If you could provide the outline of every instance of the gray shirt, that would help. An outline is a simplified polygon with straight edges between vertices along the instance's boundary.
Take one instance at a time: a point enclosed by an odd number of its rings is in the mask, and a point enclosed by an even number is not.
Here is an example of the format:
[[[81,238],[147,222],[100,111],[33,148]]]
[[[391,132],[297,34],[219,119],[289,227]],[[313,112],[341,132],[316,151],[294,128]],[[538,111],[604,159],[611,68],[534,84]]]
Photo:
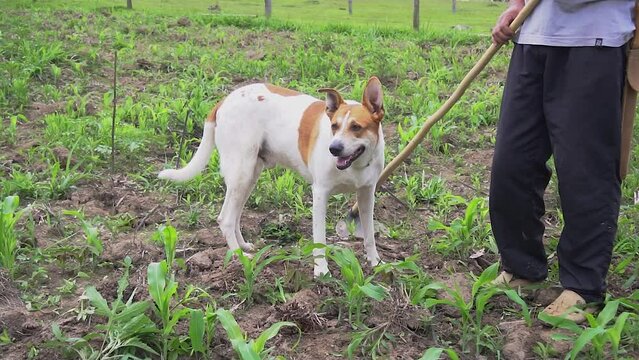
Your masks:
[[[537,7],[523,25],[519,33],[513,40],[517,43],[522,44],[575,47],[594,46],[621,47],[632,37],[635,26],[633,19],[635,0],[541,0]]]

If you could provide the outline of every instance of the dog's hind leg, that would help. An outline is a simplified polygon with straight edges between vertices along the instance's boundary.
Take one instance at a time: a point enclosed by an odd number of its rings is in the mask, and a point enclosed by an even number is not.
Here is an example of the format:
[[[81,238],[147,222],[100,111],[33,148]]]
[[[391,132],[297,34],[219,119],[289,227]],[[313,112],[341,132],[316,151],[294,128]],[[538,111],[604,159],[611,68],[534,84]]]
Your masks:
[[[240,207],[240,214],[237,218],[235,231],[236,237],[239,247],[245,251],[249,251],[249,252],[253,250],[253,245],[245,240],[241,232],[241,216],[245,205],[251,194],[264,167],[264,162],[260,159],[258,159],[254,169],[253,176],[250,183],[249,188],[245,195]]]
[[[226,193],[224,202],[218,219],[218,224],[226,240],[230,250],[234,250],[241,248],[248,251],[252,246],[245,242],[240,232],[240,218],[242,213],[242,209],[255,185],[263,166],[262,162],[255,153],[255,156],[244,157],[240,159],[232,159],[226,158],[220,164],[226,186]]]

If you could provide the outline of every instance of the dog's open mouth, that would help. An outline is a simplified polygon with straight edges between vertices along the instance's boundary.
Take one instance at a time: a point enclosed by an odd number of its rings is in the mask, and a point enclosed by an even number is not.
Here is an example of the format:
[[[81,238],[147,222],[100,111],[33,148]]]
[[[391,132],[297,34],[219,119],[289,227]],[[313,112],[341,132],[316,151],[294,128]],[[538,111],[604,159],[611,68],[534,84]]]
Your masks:
[[[361,146],[350,155],[348,156],[343,156],[337,157],[336,167],[340,170],[344,170],[351,166],[354,161],[364,152],[365,148],[364,146]]]

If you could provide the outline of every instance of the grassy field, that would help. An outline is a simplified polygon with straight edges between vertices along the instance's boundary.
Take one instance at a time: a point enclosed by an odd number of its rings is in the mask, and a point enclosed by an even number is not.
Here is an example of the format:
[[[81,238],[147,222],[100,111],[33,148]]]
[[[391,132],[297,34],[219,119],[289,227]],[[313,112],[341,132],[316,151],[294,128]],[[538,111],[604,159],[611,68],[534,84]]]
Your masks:
[[[425,142],[391,178],[377,197],[375,218],[388,228],[376,237],[384,264],[374,268],[365,265],[361,240],[337,238],[333,229],[355,199],[349,195],[334,196],[329,203],[327,224],[331,277],[313,280],[311,250],[311,198],[309,186],[296,174],[278,167],[264,172],[243,213],[243,234],[261,249],[251,258],[230,255],[215,221],[225,192],[215,153],[206,172],[184,185],[157,180],[158,171],[188,162],[198,144],[203,121],[211,108],[231,90],[254,81],[267,81],[318,96],[319,87],[336,87],[347,98],[360,100],[365,82],[372,74],[381,78],[385,91],[386,160],[392,159],[418,131],[424,119],[438,108],[490,43],[479,27],[491,25],[501,8],[482,2],[459,2],[459,13],[443,15],[420,33],[409,30],[410,11],[367,0],[368,10],[356,0],[352,27],[338,2],[275,1],[274,19],[267,21],[259,17],[210,15],[203,2],[134,1],[135,11],[123,10],[124,1],[36,1],[2,3],[0,22],[0,346],[1,359],[119,358],[186,359],[276,358],[299,359],[438,359],[440,352],[465,359],[639,358],[639,207],[633,198],[639,184],[639,146],[635,146],[632,171],[623,185],[623,200],[605,310],[585,327],[563,322],[554,329],[535,315],[559,293],[556,246],[563,220],[554,177],[547,193],[546,244],[550,260],[549,279],[540,287],[517,292],[488,285],[497,272],[498,258],[488,216],[487,189],[500,99],[508,63],[508,47],[499,53],[446,118],[433,127]],[[261,2],[219,1],[223,14],[260,13]],[[117,50],[115,149],[112,154],[113,68]],[[448,29],[458,22],[474,26],[469,32]],[[425,2],[424,12],[432,5],[446,11],[449,2]],[[389,20],[380,21],[380,8]]]
[[[376,26],[412,29],[413,0],[353,0],[353,14],[349,17],[346,0],[273,0],[272,19],[303,23],[341,25]],[[452,12],[452,3],[448,0],[422,0],[420,7],[422,29],[431,30],[444,30],[457,25],[469,26],[472,32],[485,34],[494,24],[498,16],[505,7],[505,3],[482,0],[458,1],[456,14]],[[264,16],[264,0],[133,0],[134,10],[163,14],[186,15],[223,15]],[[99,9],[105,7],[119,7],[126,6],[126,0],[38,0],[35,7]],[[21,0],[17,2],[21,6],[31,6],[28,2]]]

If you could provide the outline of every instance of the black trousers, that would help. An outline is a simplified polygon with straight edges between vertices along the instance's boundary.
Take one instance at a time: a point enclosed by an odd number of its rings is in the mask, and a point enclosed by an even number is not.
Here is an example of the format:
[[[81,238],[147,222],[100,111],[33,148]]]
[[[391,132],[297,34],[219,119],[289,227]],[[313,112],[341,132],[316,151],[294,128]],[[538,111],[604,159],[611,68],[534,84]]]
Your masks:
[[[543,195],[552,174],[546,163],[552,154],[554,158],[565,225],[557,249],[561,285],[578,293],[588,301],[602,301],[606,286],[605,278],[610,264],[620,205],[620,137],[623,87],[625,78],[626,48],[594,47],[554,47],[516,44],[513,51],[503,96],[491,176],[490,197],[490,214],[493,232],[501,255],[503,268],[519,277],[534,280],[544,280],[547,276],[547,261],[542,239],[545,227],[542,218],[545,212]]]

